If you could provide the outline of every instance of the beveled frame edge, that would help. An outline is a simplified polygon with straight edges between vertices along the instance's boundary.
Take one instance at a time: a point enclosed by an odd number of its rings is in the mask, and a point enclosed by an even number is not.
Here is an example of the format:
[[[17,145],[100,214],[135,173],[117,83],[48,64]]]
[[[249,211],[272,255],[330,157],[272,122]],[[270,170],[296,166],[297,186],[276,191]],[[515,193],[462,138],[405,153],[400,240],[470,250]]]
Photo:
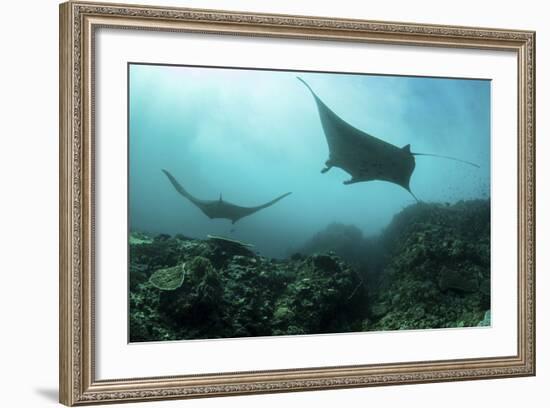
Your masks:
[[[522,376],[535,375],[535,32],[527,31],[370,21],[284,15],[258,14],[223,11],[78,2],[60,4],[60,118],[60,198],[60,282],[60,339],[59,343],[60,365],[60,402],[70,405],[293,391]],[[382,43],[505,50],[517,52],[518,61],[518,350],[516,356],[360,366],[331,367],[239,373],[124,379],[98,381],[94,379],[93,264],[93,110],[92,79],[93,34],[95,28],[105,26],[140,29],[232,34],[237,35],[375,42]]]

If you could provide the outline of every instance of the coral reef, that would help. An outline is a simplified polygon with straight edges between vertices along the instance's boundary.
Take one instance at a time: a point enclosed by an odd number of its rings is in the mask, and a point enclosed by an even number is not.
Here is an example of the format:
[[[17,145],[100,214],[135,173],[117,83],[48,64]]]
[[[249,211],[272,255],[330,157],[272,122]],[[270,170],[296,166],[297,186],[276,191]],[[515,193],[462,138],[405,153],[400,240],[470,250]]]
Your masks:
[[[383,272],[385,259],[380,255],[384,252],[384,248],[380,247],[381,240],[377,237],[370,237],[364,236],[360,229],[353,225],[348,225],[340,223],[331,223],[324,229],[315,234],[299,248],[292,252],[310,255],[321,253],[333,252],[354,268],[361,277],[362,280],[369,282],[368,289],[370,295],[374,295],[373,291],[377,288],[381,273]]]
[[[326,333],[360,331],[361,327],[360,322],[361,317],[365,315],[368,306],[365,283],[357,276],[353,269],[332,254],[322,255],[318,254],[306,258],[295,264],[297,272],[294,279],[288,286],[277,301],[272,323],[274,329],[272,334],[295,334]]]
[[[296,256],[292,259],[281,261],[264,258],[252,252],[249,245],[220,237],[210,237],[206,240],[194,240],[179,236],[174,237],[160,236],[145,244],[130,245],[130,341],[146,341],[180,339],[220,338],[357,331],[361,329],[361,321],[367,305],[365,286],[354,270],[333,254],[316,255],[311,257]],[[153,247],[158,250],[156,259],[150,259]]]
[[[334,252],[351,263],[360,263],[365,258],[364,253],[364,239],[362,231],[354,225],[347,225],[340,223],[331,223],[323,230],[317,233],[306,242],[297,252],[306,254],[325,253],[330,251]]]
[[[447,205],[418,203],[407,208],[397,215],[383,233],[375,238],[365,238],[357,228],[333,223],[312,238],[299,252],[283,260],[269,259],[255,253],[252,245],[222,237],[210,236],[205,240],[192,239],[181,235],[152,237],[143,233],[131,233],[130,241],[130,341],[148,341],[350,332],[358,331],[487,326],[491,324],[490,301],[490,204],[486,199]]]
[[[384,242],[386,263],[372,306],[370,330],[412,329],[475,326],[484,319],[485,313],[490,307],[490,203],[485,200],[478,201],[460,202],[452,206],[420,203],[409,207],[396,216],[381,238]]]

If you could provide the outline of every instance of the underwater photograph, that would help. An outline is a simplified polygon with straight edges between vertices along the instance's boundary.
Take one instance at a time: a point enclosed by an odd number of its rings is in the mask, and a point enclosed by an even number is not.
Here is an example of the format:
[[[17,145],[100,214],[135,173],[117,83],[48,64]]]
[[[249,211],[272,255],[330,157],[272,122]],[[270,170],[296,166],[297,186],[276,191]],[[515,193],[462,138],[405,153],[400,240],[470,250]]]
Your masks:
[[[130,63],[128,67],[128,312],[129,342],[138,342],[350,333],[374,331],[470,328],[491,325],[491,80],[450,78]]]

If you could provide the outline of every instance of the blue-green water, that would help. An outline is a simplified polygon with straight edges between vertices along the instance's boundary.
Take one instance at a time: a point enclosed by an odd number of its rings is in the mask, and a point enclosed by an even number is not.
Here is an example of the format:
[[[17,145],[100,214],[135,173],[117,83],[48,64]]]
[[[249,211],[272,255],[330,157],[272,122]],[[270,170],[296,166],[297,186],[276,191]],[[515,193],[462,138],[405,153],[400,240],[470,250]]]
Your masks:
[[[161,66],[131,64],[129,70],[129,199],[131,230],[171,234],[180,233],[190,237],[203,238],[210,234],[227,236],[253,244],[263,256],[285,257],[329,224],[336,222],[355,225],[367,236],[376,234],[388,224],[394,215],[415,202],[412,196],[400,186],[379,180],[343,186],[349,175],[336,167],[324,175],[320,172],[328,155],[328,149],[314,99],[292,72]],[[447,155],[477,163],[479,168],[440,158],[416,157],[416,168],[411,179],[410,188],[421,201],[447,203],[490,197],[490,80],[477,80],[313,73],[299,73],[334,112],[353,126],[400,147],[410,143],[412,151]],[[244,206],[259,205],[289,191],[294,193],[274,205],[239,221],[233,227],[230,220],[209,218],[175,191],[161,169],[168,169],[190,193],[199,198],[215,200],[223,193],[223,199]]]

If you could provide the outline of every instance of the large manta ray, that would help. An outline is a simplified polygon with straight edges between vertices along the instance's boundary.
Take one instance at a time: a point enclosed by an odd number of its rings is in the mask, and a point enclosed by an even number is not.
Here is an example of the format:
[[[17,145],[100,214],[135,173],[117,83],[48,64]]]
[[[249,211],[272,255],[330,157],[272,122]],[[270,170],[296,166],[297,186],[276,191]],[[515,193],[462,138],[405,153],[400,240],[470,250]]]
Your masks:
[[[410,189],[410,179],[415,167],[415,156],[421,155],[439,157],[458,161],[479,167],[475,164],[452,157],[423,153],[412,153],[409,144],[401,148],[384,141],[358,129],[349,124],[337,115],[320,99],[303,79],[297,77],[311,92],[315,100],[329,149],[329,158],[325,163],[326,167],[321,170],[322,174],[328,171],[333,167],[339,167],[351,175],[351,179],[344,181],[346,185],[364,181],[381,180],[397,184],[405,189],[418,201]]]
[[[290,192],[282,195],[262,205],[251,207],[245,207],[233,204],[223,200],[221,194],[218,200],[204,200],[196,198],[186,191],[170,173],[166,170],[162,170],[163,172],[168,178],[178,193],[187,199],[202,211],[207,216],[211,219],[219,218],[228,219],[234,224],[239,220],[256,212],[271,206],[291,194]]]

